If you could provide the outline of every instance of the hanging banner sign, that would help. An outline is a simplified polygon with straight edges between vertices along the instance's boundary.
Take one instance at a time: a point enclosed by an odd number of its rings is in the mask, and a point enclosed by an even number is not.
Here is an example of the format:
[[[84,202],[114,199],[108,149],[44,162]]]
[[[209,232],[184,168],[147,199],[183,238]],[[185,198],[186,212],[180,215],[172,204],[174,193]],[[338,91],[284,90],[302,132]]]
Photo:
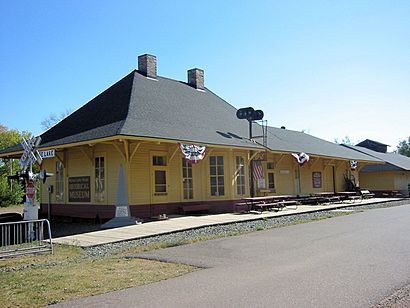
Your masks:
[[[43,159],[47,158],[51,158],[55,157],[55,149],[50,149],[52,150],[43,151],[39,151],[40,157]]]
[[[184,156],[184,158],[190,162],[191,163],[197,163],[203,159],[205,155],[206,146],[201,146],[190,144],[182,144],[181,142],[180,147],[181,151]]]
[[[352,171],[355,171],[357,169],[358,163],[356,160],[350,160],[350,167]]]
[[[300,166],[301,166],[308,162],[310,158],[309,157],[306,153],[302,152],[298,154],[294,153],[291,154],[296,160]]]

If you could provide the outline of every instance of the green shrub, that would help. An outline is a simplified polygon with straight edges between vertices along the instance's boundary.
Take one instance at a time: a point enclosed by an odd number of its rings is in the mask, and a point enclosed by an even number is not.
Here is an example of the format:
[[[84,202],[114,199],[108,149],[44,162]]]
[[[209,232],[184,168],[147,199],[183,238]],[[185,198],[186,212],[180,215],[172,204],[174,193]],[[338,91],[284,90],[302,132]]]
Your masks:
[[[25,193],[21,185],[16,182],[13,183],[12,190],[9,183],[9,181],[6,175],[1,175],[0,178],[0,207],[6,207],[11,205],[20,204],[22,203],[22,199]]]

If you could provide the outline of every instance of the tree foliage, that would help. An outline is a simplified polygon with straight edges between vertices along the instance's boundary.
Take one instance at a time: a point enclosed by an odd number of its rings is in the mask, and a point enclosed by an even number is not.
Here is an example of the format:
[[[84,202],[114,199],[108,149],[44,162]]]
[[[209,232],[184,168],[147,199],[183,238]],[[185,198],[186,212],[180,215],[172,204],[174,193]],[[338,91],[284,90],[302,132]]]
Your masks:
[[[404,155],[410,157],[410,136],[407,141],[405,140],[401,141],[397,147],[397,148],[396,152],[402,155]]]
[[[340,140],[340,141],[339,143],[339,138],[335,138],[334,141],[335,143],[340,144],[350,145],[354,145],[354,142],[347,136],[346,136]]]
[[[19,169],[18,160],[14,159],[0,159],[0,207],[21,203],[22,198],[24,194],[23,188],[20,184],[16,182],[12,183],[7,177],[11,174],[13,174]],[[0,124],[0,150],[10,147],[19,143],[22,137],[27,139],[32,135],[28,132],[20,132],[17,130],[10,130],[5,126]]]

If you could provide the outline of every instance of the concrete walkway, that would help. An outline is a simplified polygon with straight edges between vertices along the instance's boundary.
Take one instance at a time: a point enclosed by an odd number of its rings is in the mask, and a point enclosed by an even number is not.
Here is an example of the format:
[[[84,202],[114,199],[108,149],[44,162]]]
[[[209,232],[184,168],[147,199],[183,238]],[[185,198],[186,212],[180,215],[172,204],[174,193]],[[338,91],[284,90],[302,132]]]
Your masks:
[[[308,205],[299,205],[295,210],[295,206],[290,206],[278,212],[272,212],[268,211],[261,214],[247,213],[231,213],[196,216],[184,216],[172,218],[167,220],[148,222],[143,224],[103,230],[80,234],[61,237],[53,239],[53,243],[85,247],[89,247],[118,242],[138,239],[148,237],[176,232],[209,226],[256,220],[267,218],[321,211],[369,204],[382,203],[401,200],[396,198],[381,198],[383,199],[375,198],[359,202],[349,203],[338,203],[327,205],[318,205],[314,206]]]

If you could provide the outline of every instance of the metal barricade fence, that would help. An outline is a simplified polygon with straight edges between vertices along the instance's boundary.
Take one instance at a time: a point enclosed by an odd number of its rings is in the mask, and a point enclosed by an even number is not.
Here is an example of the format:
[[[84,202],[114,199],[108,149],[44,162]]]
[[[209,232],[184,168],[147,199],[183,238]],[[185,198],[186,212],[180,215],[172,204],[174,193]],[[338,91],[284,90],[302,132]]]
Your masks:
[[[53,253],[51,230],[49,221],[46,219],[39,219],[41,220],[22,221],[18,222],[0,223],[0,230],[1,234],[0,243],[0,258],[10,257],[24,254],[28,254],[42,252],[48,252]]]

